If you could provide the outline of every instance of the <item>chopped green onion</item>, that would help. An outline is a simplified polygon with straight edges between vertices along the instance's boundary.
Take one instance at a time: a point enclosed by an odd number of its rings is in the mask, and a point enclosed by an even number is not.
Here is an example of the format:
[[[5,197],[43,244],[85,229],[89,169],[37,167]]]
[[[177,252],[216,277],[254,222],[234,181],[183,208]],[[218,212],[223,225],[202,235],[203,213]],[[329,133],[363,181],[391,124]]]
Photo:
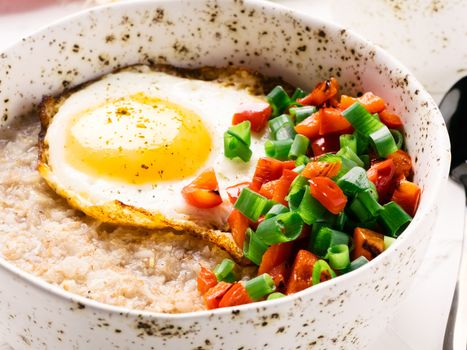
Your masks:
[[[278,292],[273,292],[275,293],[271,293],[267,298],[267,300],[273,300],[285,297],[285,296],[287,296],[282,293]]]
[[[285,206],[281,204],[277,203],[279,204],[274,204],[270,210],[266,213],[265,218],[266,219],[268,219],[274,216],[284,213],[289,212],[289,209]]]
[[[357,193],[349,208],[352,213],[362,222],[368,222],[375,219],[379,213],[383,208],[375,199],[369,191],[363,191]]]
[[[249,296],[254,300],[260,299],[266,295],[271,293],[275,291],[275,286],[274,282],[272,278],[269,274],[265,273],[250,280],[245,283],[245,288]]]
[[[243,248],[243,252],[244,256],[255,264],[259,266],[261,263],[262,257],[269,246],[263,242],[259,239],[254,231],[248,228],[245,234],[245,239]]]
[[[393,129],[389,129],[395,141],[397,148],[400,149],[403,147],[404,139],[403,135],[402,134],[399,130]]]
[[[374,116],[373,116],[358,102],[356,102],[342,112],[343,116],[349,121],[356,131],[365,137],[369,137],[378,155],[383,158],[397,150],[397,146],[391,133],[387,127]]]
[[[335,223],[333,227],[338,230],[341,231],[343,231],[346,224],[348,220],[348,218],[344,211],[342,211],[337,215]]]
[[[268,103],[269,103],[273,111],[272,115],[274,117],[279,115],[287,108],[290,103],[290,99],[287,93],[283,88],[282,86],[276,86],[267,96]]]
[[[376,201],[378,201],[379,200],[379,196],[377,191],[376,186],[373,182],[369,181],[371,182],[369,182],[370,186],[368,190]]]
[[[342,112],[342,115],[348,120],[355,130],[363,136],[368,137],[372,133],[380,129],[384,125],[370,114],[363,105],[358,102],[356,102]]]
[[[290,116],[286,114],[283,114],[271,120],[268,123],[271,134],[272,139],[277,140],[281,140],[292,139],[292,141],[296,134],[294,129],[294,125],[292,121]]]
[[[226,277],[233,276],[233,272],[235,265],[235,264],[232,260],[228,259],[224,259],[221,263],[216,266],[213,272],[214,272],[218,281],[226,281]]]
[[[229,127],[227,132],[232,135],[236,137],[242,141],[248,146],[250,146],[251,142],[251,125],[250,121],[246,120],[236,125]]]
[[[305,165],[309,163],[310,159],[308,156],[304,155],[301,155],[296,159],[295,164],[296,166]]]
[[[269,210],[271,205],[270,201],[265,197],[255,192],[248,188],[244,188],[241,192],[239,197],[235,203],[234,207],[240,211],[244,215],[254,222],[256,222],[260,216]]]
[[[265,154],[270,157],[280,160],[287,160],[293,142],[290,138],[286,140],[267,140],[264,145],[265,149]]]
[[[319,220],[324,217],[328,210],[317,200],[311,195],[310,191],[309,186],[304,186],[304,193],[300,203],[298,207],[297,212],[301,217],[304,222],[308,225],[313,224]]]
[[[302,98],[306,96],[307,95],[306,92],[301,89],[302,88],[297,87],[292,95],[291,99],[292,101],[296,101],[298,98]]]
[[[340,244],[348,245],[349,241],[349,237],[346,233],[339,231],[331,229],[323,225],[317,233],[312,246],[311,249],[313,253],[321,257],[326,256],[329,247]]]
[[[337,184],[347,196],[353,196],[359,192],[367,190],[371,188],[370,182],[368,179],[366,171],[361,167],[354,167],[336,181]]]
[[[304,188],[308,183],[308,178],[305,177],[301,175],[298,175],[293,181],[289,189],[288,196],[287,194],[286,200],[288,201],[289,207],[293,210],[297,209],[300,204],[302,200],[305,189]]]
[[[384,205],[379,215],[380,222],[386,230],[387,234],[392,237],[397,238],[402,232],[410,223],[412,219],[397,203],[391,201]]]
[[[379,157],[384,158],[398,150],[398,148],[395,142],[394,138],[388,128],[384,124],[381,128],[371,133],[369,136],[376,151]]]
[[[349,159],[350,160],[354,162],[357,166],[361,167],[365,166],[363,162],[358,156],[350,147],[346,146],[342,148],[335,154],[343,158]]]
[[[312,285],[316,285],[320,283],[321,283],[321,279],[322,273],[327,272],[328,274],[331,278],[335,278],[336,276],[335,272],[332,270],[326,261],[320,259],[320,260],[316,261],[314,265],[313,264],[312,279]]]
[[[309,144],[309,139],[305,136],[300,134],[296,134],[294,139],[288,155],[288,159],[295,160],[299,157],[298,156],[306,154]]]
[[[369,262],[369,261],[366,257],[362,256],[359,257],[351,262],[347,269],[345,269],[346,274],[347,273],[355,270],[359,268]]]
[[[369,145],[369,138],[356,131],[352,134],[355,136],[357,145],[357,151],[356,153],[360,156],[363,154],[367,154]]]
[[[224,132],[224,153],[227,158],[232,159],[238,157],[245,162],[249,161],[252,155],[252,152],[246,144],[241,140],[237,137],[233,135],[228,132]]]
[[[348,245],[342,244],[338,244],[340,245],[335,245],[328,248],[327,258],[332,269],[337,270],[344,270],[349,266],[350,262],[349,248]]]
[[[396,239],[392,237],[386,236],[384,236],[384,250],[388,249],[395,241]]]
[[[296,239],[301,233],[303,226],[303,222],[299,214],[295,212],[286,212],[288,213],[283,213],[262,221],[258,226],[256,233],[263,242],[270,245],[280,243],[292,241]]]
[[[289,112],[293,119],[296,125],[300,123],[307,118],[317,111],[317,108],[314,106],[305,106],[303,107],[297,107],[291,108],[290,107]]]
[[[349,147],[356,155],[357,153],[357,138],[352,134],[343,134],[339,136],[340,148]]]

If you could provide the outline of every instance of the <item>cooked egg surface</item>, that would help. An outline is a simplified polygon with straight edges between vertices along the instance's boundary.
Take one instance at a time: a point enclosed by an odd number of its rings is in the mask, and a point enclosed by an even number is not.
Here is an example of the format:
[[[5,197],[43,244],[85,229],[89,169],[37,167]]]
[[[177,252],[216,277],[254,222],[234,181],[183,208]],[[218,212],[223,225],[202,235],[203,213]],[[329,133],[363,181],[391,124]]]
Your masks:
[[[44,141],[48,146],[47,173],[39,168],[50,185],[89,215],[93,215],[85,207],[98,207],[117,200],[128,206],[136,207],[161,216],[166,222],[201,221],[219,227],[225,224],[230,209],[224,189],[228,186],[251,179],[258,158],[264,155],[263,145],[267,136],[252,133],[251,148],[254,156],[248,163],[225,158],[223,150],[223,134],[231,124],[232,117],[241,103],[259,102],[261,98],[232,86],[225,86],[217,82],[189,79],[151,70],[147,67],[141,66],[109,75],[71,94],[61,105],[49,124]],[[198,209],[186,204],[181,194],[182,189],[207,167],[215,168],[224,204],[212,209]],[[119,213],[108,213],[104,210],[98,215],[114,216]]]

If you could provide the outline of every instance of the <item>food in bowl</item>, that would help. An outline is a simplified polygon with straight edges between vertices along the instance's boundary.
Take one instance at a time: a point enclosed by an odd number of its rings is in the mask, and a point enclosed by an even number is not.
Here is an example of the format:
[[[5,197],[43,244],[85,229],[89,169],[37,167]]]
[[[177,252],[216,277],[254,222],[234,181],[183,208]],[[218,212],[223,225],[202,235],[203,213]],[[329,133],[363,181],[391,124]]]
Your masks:
[[[421,192],[420,188],[411,181],[413,174],[411,157],[402,149],[404,142],[401,117],[387,110],[384,100],[368,91],[357,98],[339,94],[338,81],[333,78],[321,82],[308,94],[297,88],[291,98],[281,86],[277,86],[268,94],[269,114],[265,116],[264,109],[245,107],[233,116],[233,125],[224,137],[226,157],[248,160],[244,155],[249,144],[250,128],[260,132],[268,126],[269,138],[264,145],[267,157],[259,158],[252,180],[229,187],[229,197],[234,206],[229,218],[230,229],[236,242],[243,250],[245,257],[258,266],[258,276],[250,280],[235,282],[233,261],[225,260],[212,271],[203,267],[198,277],[198,289],[204,296],[206,307],[210,309],[244,304],[263,299],[275,299],[295,293],[356,269],[374,258],[388,248],[409,224],[417,208]]]
[[[307,96],[299,89],[289,98],[284,88],[276,87],[265,97],[271,82],[257,74],[235,69],[205,69],[189,71],[166,67],[135,66],[116,72],[56,97],[45,98],[40,114],[42,126],[39,145],[39,171],[50,186],[70,204],[88,215],[72,210],[39,180],[33,156],[38,150],[34,140],[39,127],[36,121],[26,120],[19,127],[20,133],[4,140],[5,175],[12,183],[4,188],[8,203],[22,203],[22,209],[11,215],[11,222],[24,221],[35,228],[16,231],[10,226],[2,236],[4,256],[21,267],[67,290],[105,303],[139,309],[173,313],[237,305],[254,301],[282,297],[358,267],[378,254],[390,244],[391,238],[372,231],[379,224],[368,219],[354,234],[355,245],[350,264],[349,235],[342,232],[365,214],[374,216],[382,210],[375,200],[378,192],[383,203],[391,198],[399,204],[410,203],[415,211],[420,190],[410,181],[411,171],[410,158],[401,150],[392,153],[385,162],[378,162],[378,154],[368,153],[368,143],[361,145],[365,132],[358,129],[350,135],[351,126],[341,114],[341,110],[357,101],[353,108],[368,118],[367,108],[376,113],[402,142],[400,118],[384,110],[384,100],[369,93],[355,99],[344,95],[338,100],[336,80],[322,82]],[[332,208],[316,193],[323,193],[319,183],[331,184],[331,178],[344,185],[344,197],[364,207],[346,214],[342,207]],[[177,129],[186,117],[195,129],[183,131],[177,160],[176,152],[157,154],[158,137],[177,139],[172,128]],[[178,235],[166,228],[188,231],[217,245],[241,263],[250,262],[253,266],[239,267],[220,249],[189,235]],[[180,175],[169,167],[183,163],[187,155],[200,158]],[[313,96],[328,86],[335,92],[316,101]],[[281,223],[294,225],[293,234],[280,232]],[[366,186],[363,199],[354,199],[358,185]],[[192,145],[199,136],[201,148],[192,155]],[[163,175],[160,163],[168,166],[170,174]],[[365,170],[360,165],[366,167],[375,186],[367,180]],[[391,236],[397,236],[409,219],[405,221]],[[306,210],[310,205],[316,207],[318,215]],[[158,164],[150,163],[150,157],[160,157]],[[402,169],[408,180],[394,174]],[[320,244],[309,240],[318,234]],[[369,214],[364,210],[369,200],[371,205]],[[375,99],[379,110],[371,110]],[[379,131],[383,124],[374,119]],[[357,171],[360,177],[349,177]],[[313,194],[312,185],[319,189]],[[272,237],[263,239],[265,232]]]

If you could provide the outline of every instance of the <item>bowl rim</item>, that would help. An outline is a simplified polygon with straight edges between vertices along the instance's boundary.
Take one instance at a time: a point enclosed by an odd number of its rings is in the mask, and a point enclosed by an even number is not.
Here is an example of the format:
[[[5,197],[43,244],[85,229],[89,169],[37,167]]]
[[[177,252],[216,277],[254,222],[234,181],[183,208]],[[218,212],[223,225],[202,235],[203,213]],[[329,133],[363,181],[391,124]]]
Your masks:
[[[446,150],[445,156],[441,157],[434,177],[430,184],[433,189],[429,196],[423,196],[422,200],[427,203],[424,212],[417,212],[413,220],[400,237],[392,244],[390,248],[379,255],[369,263],[356,270],[294,294],[278,299],[266,301],[261,301],[243,305],[211,310],[192,311],[181,313],[167,313],[134,309],[108,304],[94,300],[69,292],[34,275],[21,269],[0,256],[0,268],[11,275],[17,277],[23,282],[27,282],[30,286],[40,290],[65,302],[70,302],[90,308],[95,311],[123,314],[128,316],[149,318],[170,321],[214,316],[229,315],[234,311],[247,311],[267,306],[271,308],[301,300],[304,295],[315,294],[336,284],[342,284],[360,274],[365,274],[387,256],[395,253],[398,249],[412,234],[424,218],[429,215],[441,190],[442,185],[447,181],[450,163],[450,144],[447,131],[443,120],[443,127],[438,129],[439,139],[438,137],[439,146]],[[243,0],[247,5],[259,7],[297,18],[311,23],[315,26],[325,26],[333,31],[345,30],[352,39],[367,47],[371,47],[384,61],[385,65],[397,68],[399,72],[410,77],[410,83],[419,90],[418,99],[427,102],[433,113],[433,118],[442,119],[442,115],[432,97],[405,65],[381,48],[352,30],[339,25],[333,22],[310,15],[267,0]],[[116,9],[137,7],[144,5],[154,6],[155,4],[166,5],[174,4],[184,0],[134,0],[134,1],[111,3],[88,8],[66,16],[41,27],[15,42],[5,48],[2,52],[13,50],[24,41],[29,38],[38,38],[49,30],[74,20],[88,16],[110,8]],[[229,3],[229,0],[218,0],[219,4]],[[202,3],[207,0],[194,0],[195,2]]]

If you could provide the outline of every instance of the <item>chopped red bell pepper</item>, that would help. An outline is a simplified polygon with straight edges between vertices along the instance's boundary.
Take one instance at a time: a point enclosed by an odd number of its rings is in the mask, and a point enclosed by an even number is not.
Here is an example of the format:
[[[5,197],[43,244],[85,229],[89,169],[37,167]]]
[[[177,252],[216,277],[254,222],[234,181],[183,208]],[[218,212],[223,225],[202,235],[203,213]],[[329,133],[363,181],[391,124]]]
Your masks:
[[[247,120],[249,120],[251,124],[251,130],[255,132],[259,132],[264,129],[268,121],[272,114],[272,109],[268,102],[257,102],[253,103],[244,104],[240,105],[238,112],[234,114],[232,122],[233,126]]]
[[[343,211],[347,202],[347,198],[343,192],[337,184],[328,177],[314,177],[309,180],[310,188],[310,192],[312,196],[316,199],[329,211],[334,214],[338,214]]]
[[[182,194],[185,199],[189,204],[194,206],[198,208],[212,208],[217,206],[222,203],[222,199],[219,193],[218,182],[214,171],[211,167],[203,172],[188,185],[182,189]]]

